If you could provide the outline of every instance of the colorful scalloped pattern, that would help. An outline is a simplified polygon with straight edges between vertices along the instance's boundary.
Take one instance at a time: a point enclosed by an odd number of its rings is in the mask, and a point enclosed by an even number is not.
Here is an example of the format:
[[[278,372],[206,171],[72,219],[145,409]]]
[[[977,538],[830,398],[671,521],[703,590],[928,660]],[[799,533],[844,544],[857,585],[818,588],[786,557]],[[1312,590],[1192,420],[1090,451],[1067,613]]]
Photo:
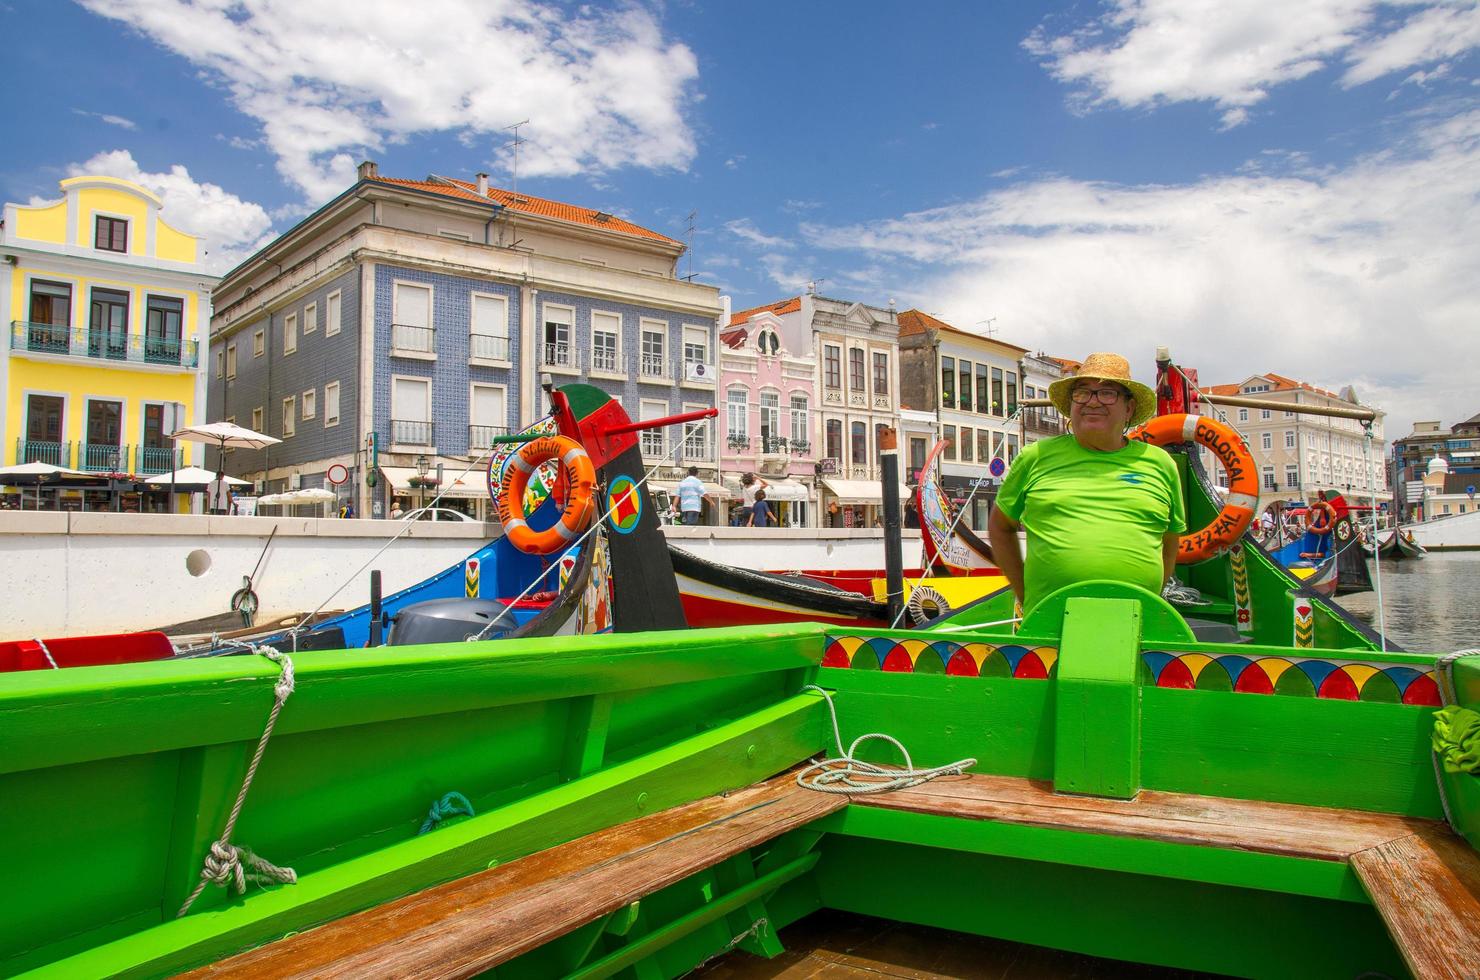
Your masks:
[[[1057,648],[1047,646],[995,645],[978,642],[958,642],[947,640],[898,639],[886,637],[831,636],[821,666],[895,672],[930,673],[964,676],[992,676],[1046,679],[1052,674],[1057,658]]]
[[[1163,651],[1145,651],[1142,656],[1157,687],[1239,692],[1354,701],[1439,706],[1440,698],[1434,672],[1404,665],[1302,658],[1264,657],[1254,658],[1233,654],[1180,653]]]

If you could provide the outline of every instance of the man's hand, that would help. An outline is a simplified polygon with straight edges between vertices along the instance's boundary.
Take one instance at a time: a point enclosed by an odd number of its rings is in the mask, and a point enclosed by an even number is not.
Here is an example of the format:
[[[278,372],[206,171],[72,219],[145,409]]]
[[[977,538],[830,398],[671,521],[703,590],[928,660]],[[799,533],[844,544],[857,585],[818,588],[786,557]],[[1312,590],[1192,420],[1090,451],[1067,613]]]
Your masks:
[[[1024,584],[1023,561],[1018,539],[1019,523],[1010,519],[998,508],[994,506],[988,521],[988,540],[994,561],[1008,581],[1019,603],[1024,602]]]

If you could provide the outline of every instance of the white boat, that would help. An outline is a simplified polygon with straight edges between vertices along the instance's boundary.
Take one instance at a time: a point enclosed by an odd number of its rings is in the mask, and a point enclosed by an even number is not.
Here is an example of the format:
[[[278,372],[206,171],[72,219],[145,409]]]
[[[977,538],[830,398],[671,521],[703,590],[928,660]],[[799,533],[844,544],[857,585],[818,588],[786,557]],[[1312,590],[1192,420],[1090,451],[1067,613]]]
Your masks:
[[[1463,514],[1448,515],[1414,524],[1405,524],[1403,529],[1412,534],[1414,541],[1428,551],[1461,550],[1480,550],[1480,510]]]

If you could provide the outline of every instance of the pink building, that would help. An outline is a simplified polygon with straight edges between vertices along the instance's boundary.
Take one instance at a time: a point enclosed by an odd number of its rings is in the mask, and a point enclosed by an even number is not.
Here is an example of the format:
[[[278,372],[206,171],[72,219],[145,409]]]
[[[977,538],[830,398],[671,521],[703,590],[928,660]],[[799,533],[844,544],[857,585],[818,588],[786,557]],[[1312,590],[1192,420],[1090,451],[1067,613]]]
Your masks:
[[[800,296],[734,314],[719,336],[719,402],[723,409],[723,433],[719,444],[721,481],[731,490],[731,503],[738,503],[741,474],[752,471],[770,483],[767,495],[782,526],[818,526],[816,475],[818,453],[815,426],[817,364],[810,320],[802,315]]]

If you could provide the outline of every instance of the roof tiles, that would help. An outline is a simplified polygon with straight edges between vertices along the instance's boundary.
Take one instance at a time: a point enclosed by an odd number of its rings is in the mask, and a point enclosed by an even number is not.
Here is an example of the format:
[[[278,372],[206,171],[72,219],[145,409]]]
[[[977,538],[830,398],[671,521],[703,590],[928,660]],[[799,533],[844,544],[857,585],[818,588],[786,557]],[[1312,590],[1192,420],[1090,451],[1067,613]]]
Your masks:
[[[796,296],[769,304],[751,308],[732,314],[728,325],[734,326],[742,324],[757,313],[768,312],[778,316],[799,311],[801,306],[801,296]]]

